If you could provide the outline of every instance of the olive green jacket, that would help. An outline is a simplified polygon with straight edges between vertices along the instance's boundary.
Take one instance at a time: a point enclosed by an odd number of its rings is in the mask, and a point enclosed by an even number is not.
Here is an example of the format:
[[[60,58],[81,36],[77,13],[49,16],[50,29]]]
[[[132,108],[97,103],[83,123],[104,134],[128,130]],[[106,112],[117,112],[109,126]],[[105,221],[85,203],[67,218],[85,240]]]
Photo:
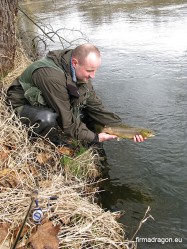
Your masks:
[[[76,139],[91,142],[95,139],[95,133],[88,129],[86,125],[81,121],[79,113],[83,107],[87,114],[94,121],[104,125],[109,125],[121,123],[121,119],[116,115],[106,110],[101,101],[96,94],[90,81],[88,83],[80,82],[73,82],[70,67],[71,56],[72,50],[57,50],[55,51],[51,51],[47,54],[47,58],[55,65],[47,65],[41,63],[41,61],[37,61],[33,63],[25,70],[22,75],[15,80],[9,88],[7,92],[7,96],[10,103],[15,108],[28,104],[36,106],[46,106],[52,108],[58,115],[57,121],[64,133]],[[32,74],[30,78],[28,73],[29,67],[32,67]],[[28,81],[30,82],[23,82]]]

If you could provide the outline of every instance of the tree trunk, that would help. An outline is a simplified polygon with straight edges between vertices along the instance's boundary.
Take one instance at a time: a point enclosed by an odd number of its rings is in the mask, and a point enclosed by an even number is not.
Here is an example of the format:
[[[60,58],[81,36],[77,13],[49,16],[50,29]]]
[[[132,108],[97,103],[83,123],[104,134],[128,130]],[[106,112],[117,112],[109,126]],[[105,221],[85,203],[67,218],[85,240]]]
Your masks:
[[[16,42],[15,25],[15,21],[17,13],[17,8],[18,0],[0,0],[0,77],[4,76],[13,68],[14,64],[14,60],[16,48]]]

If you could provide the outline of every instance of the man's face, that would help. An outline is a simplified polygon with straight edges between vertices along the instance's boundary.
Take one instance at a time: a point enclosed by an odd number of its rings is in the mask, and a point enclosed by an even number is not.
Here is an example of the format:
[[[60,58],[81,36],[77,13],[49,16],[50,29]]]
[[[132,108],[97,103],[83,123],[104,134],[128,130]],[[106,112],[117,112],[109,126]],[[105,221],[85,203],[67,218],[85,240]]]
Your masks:
[[[83,62],[80,63],[77,59],[73,58],[72,59],[72,63],[75,70],[75,72],[77,79],[86,83],[87,83],[90,78],[94,78],[95,76],[95,74],[101,63],[101,59],[97,57],[94,53],[90,53]]]

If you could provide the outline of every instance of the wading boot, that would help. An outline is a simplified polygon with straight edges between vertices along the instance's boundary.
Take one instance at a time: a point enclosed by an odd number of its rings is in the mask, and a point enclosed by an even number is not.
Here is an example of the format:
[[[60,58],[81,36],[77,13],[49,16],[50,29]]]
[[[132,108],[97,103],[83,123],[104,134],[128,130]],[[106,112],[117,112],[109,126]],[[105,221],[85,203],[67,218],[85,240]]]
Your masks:
[[[27,126],[28,127],[32,127],[32,130],[29,135],[33,138],[37,136],[37,134],[43,137],[48,138],[51,142],[57,146],[68,146],[64,140],[61,137],[58,131],[57,127],[58,127],[56,119],[57,119],[58,115],[58,114],[53,111],[52,109],[44,107],[37,107],[26,105],[24,105],[22,110],[21,110],[19,115],[20,117],[21,122]]]

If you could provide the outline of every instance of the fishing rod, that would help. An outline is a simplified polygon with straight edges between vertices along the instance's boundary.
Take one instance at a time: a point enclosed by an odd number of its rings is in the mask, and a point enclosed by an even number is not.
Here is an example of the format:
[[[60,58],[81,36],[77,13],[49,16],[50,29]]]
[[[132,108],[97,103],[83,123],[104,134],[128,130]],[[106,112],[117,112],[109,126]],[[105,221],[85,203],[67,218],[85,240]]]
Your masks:
[[[19,240],[25,224],[33,206],[34,201],[35,203],[35,208],[33,210],[32,217],[33,221],[37,224],[41,224],[41,220],[43,219],[44,213],[51,209],[51,206],[50,201],[53,201],[58,199],[58,196],[55,195],[48,198],[47,209],[43,209],[39,206],[37,197],[38,195],[38,190],[34,190],[31,196],[31,202],[21,227],[18,233],[14,243],[11,249],[16,249],[17,244]]]
[[[24,220],[20,229],[15,240],[13,245],[11,249],[16,249],[17,244],[19,240],[25,224],[32,208],[33,202],[35,202],[37,199],[38,191],[36,190],[34,190],[31,196],[31,202],[27,212],[25,216]]]

